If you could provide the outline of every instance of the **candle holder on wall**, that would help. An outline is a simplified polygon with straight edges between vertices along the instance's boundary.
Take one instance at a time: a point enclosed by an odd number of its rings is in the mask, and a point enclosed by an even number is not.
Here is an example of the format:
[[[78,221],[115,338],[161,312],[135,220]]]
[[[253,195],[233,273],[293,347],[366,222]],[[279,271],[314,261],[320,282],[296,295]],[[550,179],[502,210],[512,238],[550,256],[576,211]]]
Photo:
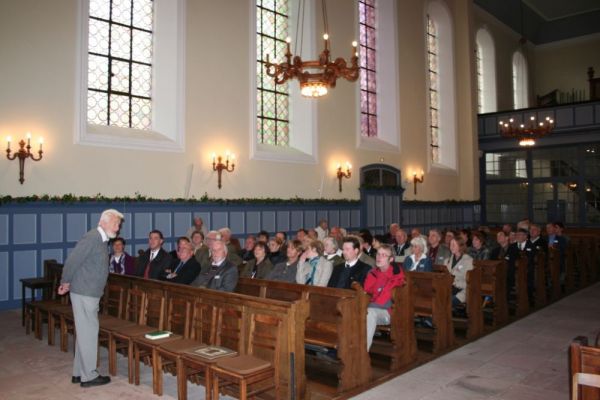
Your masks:
[[[7,159],[11,161],[17,159],[19,160],[19,181],[22,185],[24,182],[24,168],[25,160],[29,158],[34,161],[39,161],[42,159],[43,151],[43,138],[39,138],[39,147],[37,158],[31,151],[31,134],[27,132],[27,143],[23,139],[18,142],[19,148],[16,152],[12,153],[11,148],[11,139],[10,135],[7,139],[7,147],[6,151],[7,155]]]
[[[352,165],[348,162],[346,162],[346,169],[344,172],[340,163],[337,167],[337,171],[336,175],[339,182],[339,192],[342,192],[342,179],[344,178],[349,179],[351,176],[351,171]]]
[[[217,156],[213,152],[212,159],[212,163],[213,171],[217,171],[218,175],[218,188],[221,189],[222,185],[222,172],[224,171],[229,172],[233,172],[235,168],[235,154],[230,154],[228,150],[226,153],[226,159],[224,164],[222,161],[222,156]],[[229,163],[231,158],[231,164]]]

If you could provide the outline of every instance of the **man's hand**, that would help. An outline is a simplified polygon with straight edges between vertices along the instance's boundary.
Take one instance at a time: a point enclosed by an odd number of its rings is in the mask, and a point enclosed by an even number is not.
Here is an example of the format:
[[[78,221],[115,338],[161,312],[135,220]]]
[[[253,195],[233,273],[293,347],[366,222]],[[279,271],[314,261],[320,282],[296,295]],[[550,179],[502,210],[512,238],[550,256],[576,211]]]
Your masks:
[[[63,295],[69,292],[70,286],[70,284],[68,283],[62,283],[58,288],[58,293],[59,295]]]

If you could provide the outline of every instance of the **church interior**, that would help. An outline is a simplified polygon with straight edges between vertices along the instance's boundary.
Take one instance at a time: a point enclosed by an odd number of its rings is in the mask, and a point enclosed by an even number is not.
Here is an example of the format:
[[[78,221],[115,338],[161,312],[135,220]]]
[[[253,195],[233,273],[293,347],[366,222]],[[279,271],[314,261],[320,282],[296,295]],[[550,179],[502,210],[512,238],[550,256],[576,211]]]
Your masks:
[[[0,399],[85,398],[137,398],[246,398],[245,384],[219,387],[219,368],[203,365],[192,375],[182,358],[130,340],[129,349],[100,324],[99,370],[114,380],[102,389],[78,389],[68,382],[74,349],[74,325],[56,291],[61,269],[83,234],[96,227],[104,209],[117,209],[125,216],[119,232],[126,253],[141,256],[148,247],[150,233],[160,230],[163,249],[178,258],[179,242],[197,218],[204,222],[202,235],[225,228],[241,252],[264,231],[267,239],[281,232],[288,250],[300,234],[337,238],[340,254],[347,234],[359,237],[361,255],[375,241],[392,251],[399,243],[391,225],[408,234],[409,247],[422,237],[426,256],[432,232],[466,246],[477,240],[492,249],[502,247],[498,234],[517,247],[514,260],[506,254],[478,259],[466,280],[467,299],[456,309],[452,265],[427,272],[405,271],[405,284],[393,292],[388,322],[377,324],[372,347],[364,335],[371,296],[362,287],[330,288],[258,279],[241,276],[234,294],[110,273],[100,312],[126,318],[132,294],[146,289],[145,302],[162,290],[160,330],[175,320],[174,304],[188,298],[184,338],[189,338],[211,306],[215,323],[207,343],[227,344],[229,324],[240,334],[231,348],[260,358],[261,324],[277,319],[273,347],[263,351],[273,373],[257,398],[316,399],[342,398],[471,399],[600,399],[600,22],[599,0],[127,0],[0,0],[0,140],[7,155],[0,160],[0,317],[6,329],[0,336]],[[542,252],[531,255],[520,245],[519,233],[531,246],[538,236],[547,242]],[[406,256],[397,253],[393,265],[406,265]],[[377,247],[371,255],[373,269],[379,268]]]

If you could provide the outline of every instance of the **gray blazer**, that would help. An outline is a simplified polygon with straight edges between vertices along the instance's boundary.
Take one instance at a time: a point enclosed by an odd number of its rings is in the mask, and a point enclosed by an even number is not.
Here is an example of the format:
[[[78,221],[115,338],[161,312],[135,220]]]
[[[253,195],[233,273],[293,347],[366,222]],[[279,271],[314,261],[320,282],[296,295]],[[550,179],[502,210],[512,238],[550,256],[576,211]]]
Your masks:
[[[218,269],[213,271],[212,268],[207,271],[202,271],[192,283],[192,286],[201,287],[222,291],[233,292],[237,286],[238,278],[238,269],[236,265],[226,259],[221,264]]]
[[[70,283],[70,292],[81,295],[97,298],[102,297],[109,273],[109,268],[108,264],[109,258],[108,247],[107,242],[102,242],[102,236],[96,227],[86,233],[80,240],[67,258],[65,262],[62,274],[61,283]]]

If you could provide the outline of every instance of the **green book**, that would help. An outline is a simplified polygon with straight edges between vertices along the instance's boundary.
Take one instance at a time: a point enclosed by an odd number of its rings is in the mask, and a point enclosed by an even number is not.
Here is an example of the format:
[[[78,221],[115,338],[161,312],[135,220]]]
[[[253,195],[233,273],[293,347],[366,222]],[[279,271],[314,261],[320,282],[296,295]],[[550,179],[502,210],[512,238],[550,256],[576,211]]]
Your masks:
[[[145,338],[152,340],[156,340],[165,338],[169,337],[172,333],[173,332],[161,330],[157,330],[157,331],[150,332],[145,334]]]

